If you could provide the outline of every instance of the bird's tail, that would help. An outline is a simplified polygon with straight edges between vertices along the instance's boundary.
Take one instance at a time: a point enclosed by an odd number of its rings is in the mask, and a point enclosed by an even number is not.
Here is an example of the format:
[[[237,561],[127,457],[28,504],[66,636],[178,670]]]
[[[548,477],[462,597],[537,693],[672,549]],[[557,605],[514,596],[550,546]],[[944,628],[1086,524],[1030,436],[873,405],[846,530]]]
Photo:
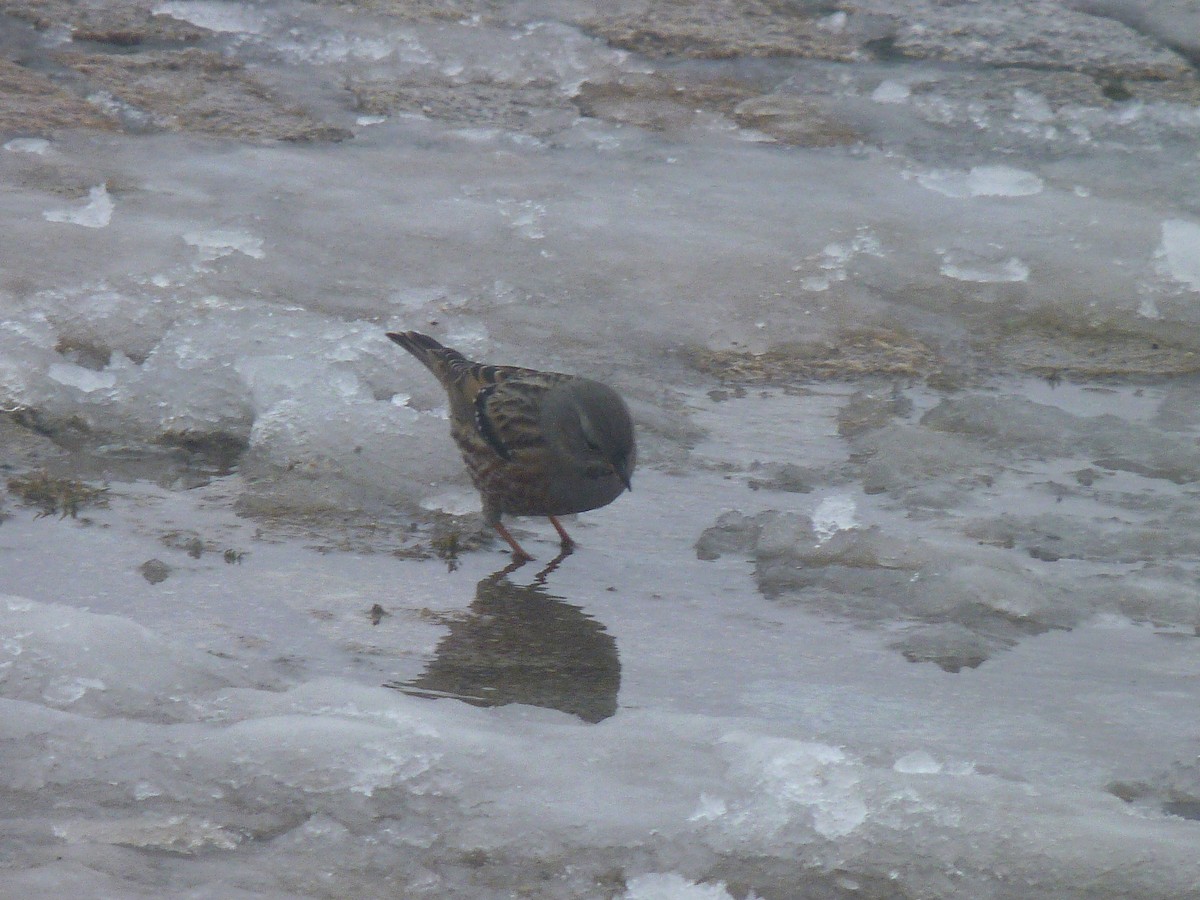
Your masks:
[[[424,365],[444,384],[450,383],[459,379],[463,373],[471,369],[475,365],[460,353],[441,344],[433,338],[415,331],[389,332],[386,336],[409,352]]]

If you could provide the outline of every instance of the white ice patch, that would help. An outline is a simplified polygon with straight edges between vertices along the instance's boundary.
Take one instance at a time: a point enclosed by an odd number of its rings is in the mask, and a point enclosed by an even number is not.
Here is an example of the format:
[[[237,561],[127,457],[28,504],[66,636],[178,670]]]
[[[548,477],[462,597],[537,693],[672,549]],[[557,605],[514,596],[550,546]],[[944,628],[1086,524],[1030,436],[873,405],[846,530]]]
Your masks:
[[[651,873],[634,877],[628,880],[624,900],[734,900],[727,890],[723,881],[710,884],[694,882],[680,875],[673,873]]]
[[[216,2],[209,0],[171,0],[154,7],[153,14],[166,16],[219,33],[236,33],[263,34],[266,29],[266,16],[242,3]]]
[[[835,34],[844,32],[848,23],[848,16],[846,12],[842,11],[838,11],[818,20],[817,27],[821,30]]]
[[[895,761],[893,768],[896,772],[908,774],[940,774],[943,770],[942,764],[926,751],[917,750],[902,756]]]
[[[355,61],[378,62],[398,54],[403,61],[427,61],[427,53],[413,38],[410,45],[409,35],[399,35],[400,45],[387,40],[351,35],[328,33],[317,38],[303,41],[282,39],[278,45],[279,49],[299,60],[317,64],[333,64]],[[407,51],[411,46],[417,59],[410,60]],[[288,38],[293,38],[297,36],[289,33]]]
[[[960,281],[982,283],[1027,282],[1030,272],[1028,266],[1016,256],[999,261],[990,261],[959,253],[949,252],[944,254],[940,271],[942,275]]]
[[[508,220],[510,228],[520,236],[532,240],[542,240],[546,235],[541,223],[546,213],[545,205],[529,200],[522,201],[512,200],[498,200],[501,215]]]
[[[115,373],[107,370],[98,371],[70,363],[53,363],[48,367],[47,376],[60,384],[73,387],[87,394],[99,390],[111,388],[116,384],[117,377]]]
[[[207,262],[230,255],[236,252],[255,259],[264,258],[263,239],[241,229],[215,229],[211,230],[186,232],[183,236],[185,243],[197,248],[200,261]]]
[[[700,798],[696,811],[689,817],[689,821],[712,821],[718,819],[726,814],[728,810],[727,805],[723,799],[704,793]]]
[[[923,187],[949,197],[962,198],[985,196],[1012,197],[1027,196],[1039,193],[1043,190],[1044,182],[1040,177],[1028,171],[1000,165],[974,167],[968,171],[938,169],[916,175],[917,180]]]
[[[1186,286],[1189,290],[1200,291],[1200,224],[1188,220],[1173,219],[1162,222],[1162,241],[1155,254],[1160,272],[1170,278]]]
[[[82,818],[55,825],[52,830],[55,836],[69,844],[96,843],[165,850],[180,853],[191,853],[206,849],[229,850],[236,848],[242,839],[240,835],[208,821],[194,817],[181,815],[165,817],[141,817],[99,821],[90,821]]]
[[[1143,293],[1139,300],[1137,311],[1138,315],[1151,320],[1157,320],[1162,318],[1162,314],[1157,305],[1155,297],[1143,288]]]
[[[1054,117],[1054,113],[1045,97],[1039,94],[1021,89],[1014,91],[1013,117],[1017,119],[1042,124],[1052,121]]]
[[[479,498],[475,492],[463,490],[451,490],[438,493],[421,501],[420,506],[424,509],[435,512],[440,511],[453,516],[467,515],[479,511]]]
[[[98,679],[82,677],[76,678],[65,677],[56,679],[49,683],[43,691],[42,696],[49,703],[56,706],[67,706],[81,699],[91,690],[106,691],[106,685],[104,681]]]
[[[5,149],[11,152],[30,153],[38,155],[44,155],[50,150],[50,141],[38,138],[16,138],[7,142],[3,145]]]
[[[79,225],[90,228],[105,228],[110,222],[115,206],[106,189],[106,185],[102,184],[90,189],[87,203],[80,208],[49,210],[43,212],[44,218],[49,221]]]
[[[872,100],[879,103],[892,104],[902,103],[908,100],[911,95],[911,88],[906,84],[890,80],[885,80],[878,85],[871,95]]]
[[[858,525],[855,515],[857,503],[848,495],[825,497],[812,514],[813,529],[817,536],[819,544],[824,544],[840,531],[852,529]]]
[[[730,800],[730,814],[720,821],[744,834],[775,836],[798,825],[809,827],[822,837],[833,839],[850,834],[866,821],[868,812],[860,786],[860,764],[847,758],[842,750],[829,745],[739,733],[724,736],[718,743],[733,750],[734,758],[730,773],[734,780],[750,790],[750,799]]]
[[[884,253],[881,243],[868,226],[860,226],[851,240],[827,244],[818,255],[808,258],[807,264],[794,266],[792,271],[801,272],[815,268],[817,272],[805,276],[800,281],[801,289],[813,292],[825,291],[834,283],[845,281],[848,277],[849,264],[860,255],[883,257]]]

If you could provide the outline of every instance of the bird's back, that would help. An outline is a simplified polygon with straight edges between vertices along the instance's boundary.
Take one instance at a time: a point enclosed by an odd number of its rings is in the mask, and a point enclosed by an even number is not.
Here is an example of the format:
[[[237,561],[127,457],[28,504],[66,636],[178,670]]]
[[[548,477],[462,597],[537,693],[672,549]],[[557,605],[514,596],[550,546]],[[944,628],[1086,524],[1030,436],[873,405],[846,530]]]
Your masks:
[[[457,351],[444,346],[430,336],[414,331],[387,333],[387,337],[405,349],[430,370],[444,387],[450,397],[453,414],[466,413],[471,410],[481,390],[517,375],[530,374],[533,370],[512,366],[497,366],[478,363],[470,360]]]

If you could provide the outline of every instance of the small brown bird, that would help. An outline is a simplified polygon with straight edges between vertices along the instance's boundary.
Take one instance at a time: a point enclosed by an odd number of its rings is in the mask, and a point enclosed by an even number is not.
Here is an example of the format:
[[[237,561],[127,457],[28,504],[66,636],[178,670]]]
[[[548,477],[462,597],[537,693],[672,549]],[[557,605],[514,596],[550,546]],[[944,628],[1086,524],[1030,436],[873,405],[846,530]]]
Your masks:
[[[629,488],[636,459],[634,430],[629,411],[619,395],[604,384],[582,377],[517,367],[478,364],[424,334],[412,331],[386,334],[430,369],[446,390],[450,401],[451,432],[482,500],[484,519],[511,545],[515,560],[532,560],[501,522],[501,514],[547,516],[559,534],[564,552],[575,546],[556,516],[601,508]]]

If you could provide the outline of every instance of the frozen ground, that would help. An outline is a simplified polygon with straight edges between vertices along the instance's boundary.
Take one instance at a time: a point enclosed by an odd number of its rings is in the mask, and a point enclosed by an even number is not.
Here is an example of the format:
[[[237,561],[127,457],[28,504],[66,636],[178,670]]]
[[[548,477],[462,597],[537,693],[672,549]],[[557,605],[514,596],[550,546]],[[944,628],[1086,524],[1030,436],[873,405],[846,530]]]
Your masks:
[[[369,898],[1176,898],[1200,894],[1200,734],[1194,724],[1200,665],[1200,355],[1200,27],[1193,4],[1178,2],[696,2],[360,3],[0,0],[0,216],[0,467],[0,897]],[[538,562],[517,569],[479,525],[476,501],[449,441],[444,400],[428,375],[382,336],[394,327],[425,329],[479,358],[587,373],[616,385],[634,408],[641,450],[634,492],[570,525],[581,549],[559,561],[545,521],[515,523]]]

